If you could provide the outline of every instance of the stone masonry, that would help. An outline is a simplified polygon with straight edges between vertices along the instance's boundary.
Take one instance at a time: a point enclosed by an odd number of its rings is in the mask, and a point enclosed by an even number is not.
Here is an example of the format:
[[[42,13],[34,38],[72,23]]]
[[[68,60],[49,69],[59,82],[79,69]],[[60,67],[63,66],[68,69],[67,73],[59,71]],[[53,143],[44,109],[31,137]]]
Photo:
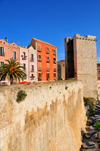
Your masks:
[[[65,40],[65,73],[66,79],[71,78],[75,78],[82,81],[83,83],[83,88],[84,96],[87,97],[92,97],[97,99],[97,64],[96,47],[96,36],[92,36],[88,35],[85,37],[78,35],[80,34],[75,34],[77,35],[74,35],[73,39],[69,37],[66,37]]]

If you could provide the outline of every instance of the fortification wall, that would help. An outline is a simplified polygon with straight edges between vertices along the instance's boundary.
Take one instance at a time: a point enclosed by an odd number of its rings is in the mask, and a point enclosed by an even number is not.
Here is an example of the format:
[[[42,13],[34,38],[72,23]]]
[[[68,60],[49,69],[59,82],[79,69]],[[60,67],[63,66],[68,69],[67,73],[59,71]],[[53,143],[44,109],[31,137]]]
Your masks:
[[[79,81],[70,82],[60,81],[58,82],[42,83],[26,85],[9,86],[5,88],[0,89],[0,148],[4,151],[78,151],[81,145],[81,130],[85,130],[85,124],[86,120],[83,102],[83,92],[82,83]],[[17,94],[19,90],[25,90],[27,94],[26,98],[23,102],[19,103],[16,102]]]
[[[76,70],[77,67],[77,71],[75,70],[75,71],[77,75],[77,79],[82,81],[83,83],[83,88],[84,96],[87,97],[92,97],[96,99],[97,99],[97,64],[96,47],[96,36],[91,36],[87,35],[86,37],[81,36],[78,34],[76,34],[73,39],[74,41],[74,66]]]

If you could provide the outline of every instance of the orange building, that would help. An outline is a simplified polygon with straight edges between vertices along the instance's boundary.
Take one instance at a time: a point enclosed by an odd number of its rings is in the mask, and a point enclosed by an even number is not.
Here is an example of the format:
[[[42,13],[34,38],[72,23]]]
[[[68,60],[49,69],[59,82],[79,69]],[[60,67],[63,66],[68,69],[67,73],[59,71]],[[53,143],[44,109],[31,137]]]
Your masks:
[[[56,80],[57,78],[57,47],[52,45],[53,44],[50,44],[46,42],[33,38],[32,39],[30,45],[30,46],[34,46],[32,47],[37,50],[37,60],[38,64],[37,62],[38,74],[37,72],[38,76],[38,81],[44,81],[51,80],[49,81]]]

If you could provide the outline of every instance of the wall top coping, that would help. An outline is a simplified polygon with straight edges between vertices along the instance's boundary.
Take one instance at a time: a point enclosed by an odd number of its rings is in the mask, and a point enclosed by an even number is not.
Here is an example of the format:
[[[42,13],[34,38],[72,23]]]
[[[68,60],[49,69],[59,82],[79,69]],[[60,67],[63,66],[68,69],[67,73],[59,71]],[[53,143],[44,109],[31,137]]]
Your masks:
[[[54,85],[52,84],[56,85],[57,83],[57,85],[61,84],[65,84],[63,83],[67,84],[72,83],[76,83],[81,82],[81,81],[74,79],[70,79],[68,80],[62,80],[54,81],[50,81],[46,82],[48,81],[35,82],[28,84],[20,84],[14,85],[4,86],[0,87],[0,91],[8,90],[9,89],[13,90],[18,89],[23,89],[26,88],[24,89],[31,88],[40,87],[50,85]]]

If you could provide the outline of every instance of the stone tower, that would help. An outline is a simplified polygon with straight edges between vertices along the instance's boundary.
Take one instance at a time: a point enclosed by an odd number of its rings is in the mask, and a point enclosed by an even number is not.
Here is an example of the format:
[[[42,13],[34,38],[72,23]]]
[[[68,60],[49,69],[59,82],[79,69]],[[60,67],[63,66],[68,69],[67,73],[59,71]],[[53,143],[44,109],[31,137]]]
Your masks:
[[[84,96],[87,97],[92,97],[97,99],[97,65],[96,48],[96,36],[92,36],[88,35],[85,37],[78,35],[80,34],[75,34],[73,38],[67,37],[65,39],[65,75],[66,79],[71,78],[76,78],[77,80],[81,80],[83,82],[84,90]]]

